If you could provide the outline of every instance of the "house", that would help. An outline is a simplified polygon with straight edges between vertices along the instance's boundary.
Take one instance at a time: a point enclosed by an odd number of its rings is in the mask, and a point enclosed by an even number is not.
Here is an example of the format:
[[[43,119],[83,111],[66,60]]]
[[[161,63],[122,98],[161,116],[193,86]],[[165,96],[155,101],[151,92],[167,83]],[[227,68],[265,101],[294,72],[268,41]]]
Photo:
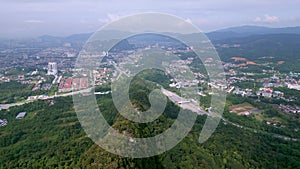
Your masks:
[[[300,113],[300,107],[296,106],[286,105],[280,104],[279,107],[280,109],[287,113],[294,113],[292,114]]]
[[[284,95],[284,93],[280,91],[274,91],[273,96],[274,97],[283,97]]]
[[[26,112],[20,112],[16,117],[16,119],[22,119],[26,116]]]
[[[256,94],[259,96],[262,96],[267,98],[271,98],[273,95],[273,89],[269,88],[260,88],[258,92],[257,90]]]
[[[5,126],[9,123],[8,122],[7,119],[0,119],[0,127]]]

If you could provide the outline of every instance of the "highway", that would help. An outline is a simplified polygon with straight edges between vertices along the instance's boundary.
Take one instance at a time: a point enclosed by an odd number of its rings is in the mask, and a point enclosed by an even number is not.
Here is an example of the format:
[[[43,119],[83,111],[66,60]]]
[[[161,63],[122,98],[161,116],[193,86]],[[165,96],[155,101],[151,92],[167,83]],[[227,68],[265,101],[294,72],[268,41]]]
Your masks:
[[[184,109],[191,110],[189,111],[195,112],[199,115],[203,115],[205,114],[209,115],[209,112],[202,110],[200,106],[193,102],[185,102],[189,100],[179,96],[175,93],[167,90],[163,88],[161,88],[162,93],[168,97],[171,101],[180,107]],[[299,141],[299,139],[273,133],[271,133],[264,131],[251,128],[232,122],[228,120],[223,117],[221,117],[221,118],[225,125],[227,123],[239,128],[246,130],[250,132],[262,134],[264,135],[268,135],[275,138],[279,138],[288,141]],[[180,104],[178,103],[183,102],[185,103]]]
[[[198,104],[188,100],[182,97],[181,97],[175,93],[170,91],[163,88],[161,88],[162,93],[168,97],[171,101],[183,109],[189,110],[198,114],[199,115],[209,114],[209,113],[201,109],[199,105]]]

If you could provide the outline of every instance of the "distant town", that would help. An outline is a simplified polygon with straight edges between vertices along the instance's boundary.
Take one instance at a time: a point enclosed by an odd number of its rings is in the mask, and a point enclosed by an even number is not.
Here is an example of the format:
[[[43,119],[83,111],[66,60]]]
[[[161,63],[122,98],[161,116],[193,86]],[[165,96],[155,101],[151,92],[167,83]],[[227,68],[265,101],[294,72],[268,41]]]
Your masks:
[[[40,99],[47,99],[74,91],[85,89],[94,85],[97,86],[109,85],[113,79],[117,79],[122,73],[130,76],[131,73],[127,66],[130,65],[137,67],[142,66],[141,61],[142,55],[137,57],[136,52],[140,50],[146,50],[158,48],[165,50],[167,53],[185,57],[187,59],[175,60],[168,64],[163,65],[166,69],[165,73],[170,76],[170,72],[180,71],[177,74],[183,74],[188,66],[196,61],[192,54],[193,47],[179,48],[171,44],[157,43],[151,45],[142,43],[137,44],[138,48],[120,51],[102,51],[106,61],[101,62],[100,66],[92,72],[92,75],[86,75],[76,76],[74,68],[74,64],[79,53],[79,48],[73,47],[71,43],[66,43],[61,47],[45,48],[14,48],[1,51],[0,56],[7,58],[0,69],[0,83],[7,83],[14,81],[22,84],[31,85],[31,92],[39,92],[42,94],[36,95],[31,95],[26,98],[27,101],[32,101]],[[284,88],[292,90],[300,90],[300,72],[281,73],[274,68],[274,64],[280,65],[284,61],[279,61],[275,63],[264,62],[258,63],[239,56],[240,57],[232,57],[230,61],[222,63],[224,67],[224,74],[226,77],[226,81],[210,81],[206,72],[200,71],[192,71],[195,79],[190,80],[183,77],[177,78],[171,78],[169,82],[169,87],[176,90],[188,87],[198,87],[196,93],[201,97],[206,97],[214,94],[210,88],[226,90],[227,94],[231,94],[243,97],[248,97],[260,102],[263,98],[275,100],[281,100],[285,103],[280,103],[276,106],[286,113],[290,113],[295,114],[300,113],[300,107],[295,105],[286,105],[286,103],[299,99],[280,90],[280,88]],[[233,107],[231,112],[247,116],[254,113],[260,113],[260,110],[250,106],[250,110],[246,106],[244,111],[236,111]],[[248,68],[254,65],[260,66],[264,68],[261,72],[249,71]],[[207,66],[214,66],[215,62],[212,58],[208,58],[201,64]],[[8,124],[7,119],[1,119],[1,127]],[[195,99],[190,98],[186,98],[187,102],[195,101]],[[228,48],[228,45],[224,44],[219,47]],[[105,91],[100,94],[107,94],[111,91]],[[272,59],[271,55],[264,58]],[[239,47],[238,44],[232,47]],[[25,116],[19,117],[24,119]]]

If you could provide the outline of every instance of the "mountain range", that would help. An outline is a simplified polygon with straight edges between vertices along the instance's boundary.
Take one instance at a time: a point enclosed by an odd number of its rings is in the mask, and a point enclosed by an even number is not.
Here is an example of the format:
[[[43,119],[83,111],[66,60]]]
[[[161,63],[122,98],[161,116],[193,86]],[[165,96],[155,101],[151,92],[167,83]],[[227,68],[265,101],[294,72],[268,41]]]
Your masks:
[[[255,35],[259,35],[280,34],[300,34],[300,26],[294,27],[273,28],[268,27],[256,26],[252,26],[246,25],[244,26],[232,27],[218,30],[210,32],[205,33],[209,39],[213,41],[217,40],[221,40],[235,38],[239,38],[251,36]],[[65,37],[61,37],[46,35],[39,37],[39,39],[46,41],[60,40],[67,41],[85,41],[94,33],[85,33],[81,34],[75,34]],[[104,33],[109,34],[114,34],[118,33],[119,34],[123,32],[113,31],[107,31]]]
[[[238,56],[246,58],[253,61],[265,56],[270,56],[274,57],[273,61],[285,61],[286,65],[282,65],[282,67],[294,65],[295,68],[299,67],[298,61],[299,63],[300,45],[300,26],[296,27],[274,28],[265,27],[257,26],[241,26],[235,27],[228,28],[206,33],[206,36],[210,39],[212,43],[215,47],[219,54],[221,60],[225,61],[229,61],[231,57]],[[85,43],[92,34],[93,33],[88,33],[84,34],[77,34],[66,37],[43,36],[39,39],[44,42],[52,42],[56,44],[60,43],[69,42],[73,44],[78,43],[80,47]],[[102,38],[112,37],[116,35],[123,35],[127,32],[113,31],[108,30],[99,35]],[[146,35],[144,35],[144,38],[140,36],[139,40],[148,41],[148,43],[159,42],[166,40],[158,36],[150,38]],[[171,34],[175,36],[181,36],[187,38],[191,38],[196,37],[192,34],[187,34],[183,35],[179,34]]]
[[[277,34],[300,34],[300,26],[296,27],[290,27],[278,28],[274,28],[258,26],[240,26],[238,27],[232,27],[224,29],[214,31],[206,34],[211,40],[218,40],[234,38],[244,37],[256,35],[260,35]]]

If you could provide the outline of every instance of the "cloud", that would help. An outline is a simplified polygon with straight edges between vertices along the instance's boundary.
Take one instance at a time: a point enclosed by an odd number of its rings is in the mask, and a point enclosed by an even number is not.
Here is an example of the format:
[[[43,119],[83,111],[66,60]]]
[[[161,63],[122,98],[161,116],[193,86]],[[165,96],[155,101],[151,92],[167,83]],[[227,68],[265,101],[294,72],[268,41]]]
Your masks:
[[[37,20],[32,19],[28,20],[24,20],[23,22],[28,23],[43,23],[45,22],[41,20]]]
[[[192,24],[192,20],[190,18],[186,18],[188,19],[185,19],[185,21],[191,24]]]
[[[199,26],[199,25],[203,26],[204,25],[208,25],[209,23],[210,22],[206,19],[202,18],[196,18],[192,19],[188,18],[183,20],[185,20],[185,22],[191,23],[189,24],[194,24]]]
[[[267,14],[263,17],[256,17],[254,20],[254,22],[261,23],[274,23],[279,22],[279,17],[275,16],[271,16]]]
[[[104,24],[108,24],[109,23],[117,20],[121,18],[121,16],[116,14],[109,14],[111,13],[107,14],[107,17],[106,18],[102,18],[98,19],[98,21]]]

